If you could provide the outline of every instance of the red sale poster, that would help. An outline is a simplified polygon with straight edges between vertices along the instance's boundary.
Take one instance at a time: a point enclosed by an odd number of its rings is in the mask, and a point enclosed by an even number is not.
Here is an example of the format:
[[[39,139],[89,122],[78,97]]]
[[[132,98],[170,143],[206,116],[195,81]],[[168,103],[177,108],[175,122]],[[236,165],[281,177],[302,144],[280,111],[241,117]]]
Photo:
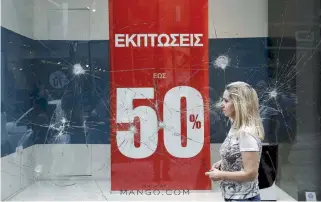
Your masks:
[[[111,187],[111,191],[130,190],[145,190],[149,189],[166,190],[207,190],[211,189],[211,182],[205,174],[210,168],[210,152],[209,115],[204,106],[209,98],[208,86],[209,81],[208,60],[208,0],[187,1],[183,0],[109,0],[109,14],[111,82]]]

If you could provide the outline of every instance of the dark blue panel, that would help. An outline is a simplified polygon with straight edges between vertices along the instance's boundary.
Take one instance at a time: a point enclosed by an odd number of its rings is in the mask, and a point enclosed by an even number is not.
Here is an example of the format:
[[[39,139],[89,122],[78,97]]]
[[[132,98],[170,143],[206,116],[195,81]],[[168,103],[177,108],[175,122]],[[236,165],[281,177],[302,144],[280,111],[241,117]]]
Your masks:
[[[27,88],[20,82],[25,78],[20,76],[28,71],[28,65],[26,62],[34,53],[31,45],[33,40],[15,33],[5,28],[1,27],[1,157],[8,155],[16,151],[17,146],[22,146],[25,148],[34,145],[30,138],[31,136],[29,120],[30,114],[19,120],[18,119],[29,109]]]
[[[2,58],[1,71],[2,78],[1,89],[2,97],[1,118],[2,122],[1,141],[1,155],[4,156],[15,152],[17,145],[25,148],[34,144],[85,144],[108,144],[110,131],[109,100],[109,41],[45,41],[33,40],[1,27],[1,34]],[[84,71],[84,75],[74,75],[74,65],[79,63]],[[45,90],[42,96],[37,96],[37,99],[31,99],[43,85]],[[63,116],[67,122],[62,124]]]
[[[109,97],[110,91],[109,74],[109,41],[41,41],[29,39],[6,29],[2,27],[2,91],[3,117],[5,113],[3,126],[18,119],[33,106],[35,110],[27,114],[19,123],[21,132],[32,131],[32,134],[18,134],[9,136],[7,132],[2,131],[2,140],[2,155],[11,154],[19,144],[25,147],[35,144],[85,144],[110,144],[110,124]],[[238,39],[210,39],[209,53],[210,65],[210,96],[212,104],[218,101],[224,90],[225,85],[230,82],[239,80],[247,82],[256,87],[262,83],[267,83],[270,74],[268,64],[267,38],[242,38]],[[223,141],[228,129],[227,121],[214,106],[211,110],[211,143],[219,143]],[[224,70],[215,67],[215,59],[222,55],[228,56],[230,62],[229,66]],[[38,99],[36,103],[30,98],[36,91],[35,85],[40,82],[46,90],[42,99]],[[83,75],[75,75],[73,69],[78,62],[85,71]],[[270,123],[265,123],[265,128],[269,134]],[[66,123],[61,122],[65,116]],[[45,113],[38,113],[45,109]]]
[[[39,134],[37,144],[49,143],[52,144],[105,144],[109,143],[109,82],[109,51],[108,53],[109,46],[108,41],[54,41],[39,41],[40,46],[46,43],[45,50],[50,52],[55,49],[55,57],[45,58],[36,58],[35,61],[39,66],[37,78],[46,78],[43,82],[50,95],[50,99],[61,102],[61,106],[57,105],[53,105],[47,112],[47,117],[51,117],[47,121],[48,125],[54,126]],[[50,76],[58,71],[63,72],[67,80],[66,85],[58,88],[52,84]],[[76,75],[74,71],[74,64],[80,64],[85,74]],[[62,126],[63,116],[67,123]]]
[[[109,80],[110,76],[109,67],[109,41],[91,41],[90,47],[92,51],[90,55],[91,61],[96,73],[92,78],[92,83],[95,87],[95,91],[92,92],[92,98],[93,108],[91,112],[90,116],[88,120],[88,128],[89,142],[93,144],[110,144],[110,109],[109,104],[110,96],[110,84]],[[97,79],[96,74],[98,77]]]
[[[238,38],[236,39],[212,39],[209,41],[210,75],[210,91],[211,107],[210,111],[211,117],[211,125],[210,130],[212,143],[222,143],[224,140],[229,129],[229,122],[220,112],[220,111],[213,106],[219,100],[223,93],[225,88],[225,85],[231,82],[238,81],[244,81],[256,88],[263,82],[267,82],[269,77],[267,42],[267,38]],[[227,57],[229,60],[229,64],[225,69],[217,68],[215,61],[221,56]]]

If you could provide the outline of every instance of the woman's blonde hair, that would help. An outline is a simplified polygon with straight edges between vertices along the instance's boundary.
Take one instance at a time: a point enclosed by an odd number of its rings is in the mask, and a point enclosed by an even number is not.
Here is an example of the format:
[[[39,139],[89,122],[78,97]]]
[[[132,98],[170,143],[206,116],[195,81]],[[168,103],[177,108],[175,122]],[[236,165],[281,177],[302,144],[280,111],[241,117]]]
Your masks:
[[[229,94],[229,96],[234,105],[235,111],[235,119],[234,117],[233,127],[238,130],[248,128],[255,128],[254,133],[258,135],[260,139],[264,139],[264,130],[262,122],[259,111],[259,101],[258,96],[255,90],[247,83],[238,81],[231,83],[226,86],[226,90]]]

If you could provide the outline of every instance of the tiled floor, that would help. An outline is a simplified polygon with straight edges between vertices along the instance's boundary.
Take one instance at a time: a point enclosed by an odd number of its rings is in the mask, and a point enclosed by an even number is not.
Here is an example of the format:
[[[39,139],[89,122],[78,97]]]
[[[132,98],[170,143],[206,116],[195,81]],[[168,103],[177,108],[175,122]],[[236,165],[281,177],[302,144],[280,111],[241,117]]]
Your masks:
[[[188,194],[180,193],[176,192],[171,195],[162,192],[158,195],[154,194],[148,195],[148,192],[142,194],[132,193],[130,194],[110,193],[110,183],[106,180],[53,180],[49,181],[40,181],[36,182],[9,200],[14,201],[81,201],[119,201],[169,201],[167,200],[176,201],[222,201],[221,193],[217,191],[211,192],[200,192],[196,193],[192,192]],[[278,200],[283,201],[293,201],[293,199],[283,192],[278,189]]]

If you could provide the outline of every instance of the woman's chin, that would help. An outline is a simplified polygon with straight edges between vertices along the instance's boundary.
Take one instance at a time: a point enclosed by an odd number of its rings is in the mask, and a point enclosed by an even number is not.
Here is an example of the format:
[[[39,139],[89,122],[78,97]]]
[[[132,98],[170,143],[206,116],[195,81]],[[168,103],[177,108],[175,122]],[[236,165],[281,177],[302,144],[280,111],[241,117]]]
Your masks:
[[[228,113],[227,115],[224,111],[223,114],[225,117],[228,117]]]

